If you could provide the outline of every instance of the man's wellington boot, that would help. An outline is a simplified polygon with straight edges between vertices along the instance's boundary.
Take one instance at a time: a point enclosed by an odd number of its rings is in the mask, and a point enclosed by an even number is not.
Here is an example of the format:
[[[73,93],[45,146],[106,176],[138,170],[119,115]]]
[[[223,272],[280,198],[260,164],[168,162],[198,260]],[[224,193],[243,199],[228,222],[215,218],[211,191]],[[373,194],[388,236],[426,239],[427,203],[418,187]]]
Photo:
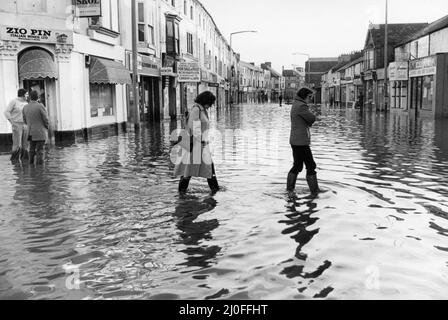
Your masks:
[[[307,181],[311,194],[315,195],[316,194],[320,192],[320,190],[318,184],[317,175],[310,175],[306,177]]]
[[[292,192],[295,190],[297,178],[298,175],[290,172],[288,175],[287,180],[287,191]]]

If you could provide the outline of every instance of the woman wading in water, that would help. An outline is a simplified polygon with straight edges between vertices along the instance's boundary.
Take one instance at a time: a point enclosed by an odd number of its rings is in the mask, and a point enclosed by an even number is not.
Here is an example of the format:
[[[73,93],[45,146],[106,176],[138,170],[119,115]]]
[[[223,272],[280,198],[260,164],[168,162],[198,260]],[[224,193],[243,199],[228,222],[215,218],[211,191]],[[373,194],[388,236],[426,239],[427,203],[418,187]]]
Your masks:
[[[210,127],[210,123],[208,111],[216,102],[216,98],[211,92],[207,91],[200,94],[195,101],[195,105],[191,108],[186,117],[185,126],[180,144],[183,148],[181,161],[176,164],[174,172],[176,176],[181,176],[179,183],[179,192],[183,193],[187,191],[192,176],[206,178],[209,186],[213,193],[220,190],[216,176],[215,169],[211,156],[209,145],[209,139],[208,134]]]

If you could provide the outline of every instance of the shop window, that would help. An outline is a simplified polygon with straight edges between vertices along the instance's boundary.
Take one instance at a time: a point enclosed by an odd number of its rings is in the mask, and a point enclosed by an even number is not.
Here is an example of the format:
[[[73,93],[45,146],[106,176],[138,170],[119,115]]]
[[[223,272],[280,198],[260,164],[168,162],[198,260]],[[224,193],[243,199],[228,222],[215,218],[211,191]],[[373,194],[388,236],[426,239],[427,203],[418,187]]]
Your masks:
[[[115,85],[109,84],[90,84],[90,94],[91,116],[93,118],[108,116],[114,116],[114,107],[113,98],[115,95]]]
[[[403,81],[401,84],[401,99],[400,108],[405,109],[407,109],[408,89],[408,83],[407,81]]]
[[[423,78],[422,99],[422,109],[432,111],[433,107],[434,89],[434,76],[430,75],[432,76],[426,76]]]

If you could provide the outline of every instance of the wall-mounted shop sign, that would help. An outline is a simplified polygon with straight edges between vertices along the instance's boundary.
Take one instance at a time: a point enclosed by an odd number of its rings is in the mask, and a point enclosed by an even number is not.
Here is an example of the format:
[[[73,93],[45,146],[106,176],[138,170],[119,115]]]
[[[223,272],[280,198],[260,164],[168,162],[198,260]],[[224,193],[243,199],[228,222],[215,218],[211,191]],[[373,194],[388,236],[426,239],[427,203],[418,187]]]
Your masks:
[[[220,86],[219,83],[208,83],[209,88],[210,87],[214,87],[218,88]]]
[[[74,1],[75,9],[75,16],[78,17],[84,18],[93,17],[98,17],[102,16],[102,13],[101,0],[76,0]]]
[[[430,56],[432,57],[421,58],[423,59],[414,60],[409,62],[409,76],[412,77],[416,77],[436,74],[437,70],[437,61],[436,56]]]
[[[409,72],[409,67],[408,62],[391,62],[389,66],[388,73],[389,71],[389,77],[390,81],[404,81],[408,80]]]
[[[28,42],[47,43],[54,44],[73,44],[73,36],[72,32],[40,28],[19,27],[15,26],[0,26],[0,39],[3,40],[15,41]]]
[[[181,82],[201,82],[201,70],[199,64],[196,62],[179,62],[178,65],[178,81]]]

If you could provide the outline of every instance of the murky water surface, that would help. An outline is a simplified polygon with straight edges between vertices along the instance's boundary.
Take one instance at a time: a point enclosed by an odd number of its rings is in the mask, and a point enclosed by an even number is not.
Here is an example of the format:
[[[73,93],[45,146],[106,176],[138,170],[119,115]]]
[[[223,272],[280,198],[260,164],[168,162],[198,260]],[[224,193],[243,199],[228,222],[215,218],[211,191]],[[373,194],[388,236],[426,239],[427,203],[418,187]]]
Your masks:
[[[222,136],[214,142],[217,174],[224,191],[210,195],[206,181],[193,178],[188,195],[180,196],[177,192],[177,179],[171,175],[169,132],[175,125],[167,123],[143,130],[137,137],[132,133],[62,148],[50,148],[45,168],[12,166],[7,155],[0,156],[0,299],[287,299],[318,298],[341,299],[423,299],[446,298],[448,288],[448,122],[410,119],[405,116],[368,114],[364,116],[355,111],[323,111],[320,122],[313,128],[313,145],[321,187],[327,191],[314,199],[308,196],[304,173],[298,178],[298,199],[290,200],[285,191],[286,176],[293,162],[289,144],[289,107],[266,106],[238,106],[231,110],[213,111],[212,124]]]

